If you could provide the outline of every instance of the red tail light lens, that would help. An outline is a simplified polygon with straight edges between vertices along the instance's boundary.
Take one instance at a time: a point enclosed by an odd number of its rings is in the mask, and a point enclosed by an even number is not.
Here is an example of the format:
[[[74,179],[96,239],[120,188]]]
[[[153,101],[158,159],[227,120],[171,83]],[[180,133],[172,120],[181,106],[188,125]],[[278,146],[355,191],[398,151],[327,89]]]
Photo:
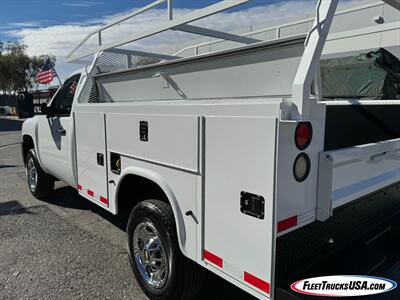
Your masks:
[[[295,133],[295,143],[297,147],[299,150],[303,150],[307,148],[310,144],[312,139],[312,127],[311,123],[307,122],[300,122],[297,126]]]

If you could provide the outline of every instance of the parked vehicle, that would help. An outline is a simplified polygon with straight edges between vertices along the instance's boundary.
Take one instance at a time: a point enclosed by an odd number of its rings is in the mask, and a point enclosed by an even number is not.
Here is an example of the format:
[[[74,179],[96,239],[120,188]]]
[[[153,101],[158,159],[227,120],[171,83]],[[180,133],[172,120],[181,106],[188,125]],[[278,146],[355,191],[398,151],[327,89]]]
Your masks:
[[[116,215],[127,208],[132,210],[126,232],[131,266],[140,285],[151,299],[189,299],[200,287],[204,267],[259,299],[274,298],[290,293],[289,284],[302,277],[307,269],[338,250],[399,211],[400,152],[400,104],[396,101],[339,100],[329,101],[322,99],[319,65],[321,55],[339,0],[323,0],[318,3],[316,20],[309,34],[283,38],[265,42],[248,37],[220,32],[186,24],[249,1],[227,0],[174,19],[170,6],[168,23],[110,44],[103,44],[101,37],[102,31],[166,1],[158,1],[92,34],[100,38],[96,49],[77,54],[81,44],[67,57],[71,62],[95,54],[94,61],[68,78],[49,104],[42,107],[43,114],[24,121],[22,146],[29,187],[35,197],[44,198],[54,189],[54,180],[61,180],[78,190],[80,195]],[[230,49],[183,58],[170,55],[123,49],[117,47],[171,29],[217,37],[245,45]],[[399,0],[386,0],[393,6],[399,5]]]
[[[11,115],[11,108],[7,106],[0,106],[0,115],[4,116],[8,116]]]

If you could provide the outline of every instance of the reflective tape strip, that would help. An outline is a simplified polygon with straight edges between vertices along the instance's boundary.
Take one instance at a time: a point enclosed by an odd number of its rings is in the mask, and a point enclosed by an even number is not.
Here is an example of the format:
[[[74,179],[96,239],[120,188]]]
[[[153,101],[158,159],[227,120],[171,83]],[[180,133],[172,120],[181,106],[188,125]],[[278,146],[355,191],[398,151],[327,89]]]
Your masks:
[[[257,288],[263,291],[268,294],[270,294],[270,284],[267,282],[249,273],[245,272],[244,273],[244,281]]]
[[[223,259],[210,252],[206,250],[204,250],[203,253],[204,259],[218,266],[218,267],[223,268]]]
[[[269,296],[270,292],[270,284],[267,282],[247,272],[240,271],[244,274],[243,280],[247,283],[264,292],[268,294]],[[212,253],[206,250],[203,250],[203,254],[204,260],[205,260],[221,268],[223,268],[223,259]]]
[[[109,204],[109,202],[108,198],[101,196],[100,195],[98,200],[104,204],[108,206]],[[87,195],[91,196],[89,197],[94,197],[95,192],[89,189],[87,189]],[[77,188],[79,191],[83,191],[83,189],[82,185],[78,184],[77,183]]]
[[[292,217],[291,217],[287,219],[279,221],[278,223],[278,227],[277,231],[280,232],[284,231],[295,226],[297,226],[298,222],[298,218],[297,215]]]
[[[104,203],[104,204],[108,205],[109,201],[108,203],[108,199],[102,196],[100,196],[100,202]]]

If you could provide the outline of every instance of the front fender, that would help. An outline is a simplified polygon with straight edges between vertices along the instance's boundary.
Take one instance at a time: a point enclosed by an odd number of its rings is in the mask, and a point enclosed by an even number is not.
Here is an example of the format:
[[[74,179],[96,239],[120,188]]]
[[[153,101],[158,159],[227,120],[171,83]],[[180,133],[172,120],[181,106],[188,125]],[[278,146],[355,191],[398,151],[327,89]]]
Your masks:
[[[40,154],[38,150],[38,142],[37,138],[38,134],[38,120],[36,115],[35,117],[26,119],[23,123],[21,132],[22,134],[21,138],[23,139],[24,136],[29,136],[32,138],[34,146],[34,151],[35,149],[37,159],[40,165],[43,166],[40,158]]]
[[[179,246],[183,254],[186,256],[188,255],[185,247],[186,241],[186,232],[184,222],[183,214],[176,197],[173,191],[168,183],[157,173],[144,168],[136,167],[128,167],[121,172],[120,180],[118,182],[115,195],[118,195],[120,184],[127,175],[134,175],[142,177],[147,179],[153,182],[159,186],[163,191],[167,197],[172,208],[174,215],[177,230]],[[116,203],[118,203],[118,199],[116,199]]]

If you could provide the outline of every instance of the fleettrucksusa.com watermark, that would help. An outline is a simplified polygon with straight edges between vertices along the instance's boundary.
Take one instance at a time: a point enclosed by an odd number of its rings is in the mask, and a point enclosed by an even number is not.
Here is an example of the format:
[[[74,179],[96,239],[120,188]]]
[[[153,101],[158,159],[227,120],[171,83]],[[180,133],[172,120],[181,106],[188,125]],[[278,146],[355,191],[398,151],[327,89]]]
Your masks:
[[[301,280],[296,282],[291,285],[291,289],[299,293],[317,296],[334,296],[338,297],[347,296],[363,296],[384,293],[393,290],[397,287],[397,283],[389,279],[370,276],[350,275],[345,275],[341,276],[333,276],[319,277]]]
[[[303,289],[306,290],[385,290],[387,283],[371,283],[369,284],[367,280],[361,281],[357,280],[353,280],[348,283],[330,283],[327,281],[323,281],[320,283],[312,283],[308,281],[304,281],[303,285]]]

